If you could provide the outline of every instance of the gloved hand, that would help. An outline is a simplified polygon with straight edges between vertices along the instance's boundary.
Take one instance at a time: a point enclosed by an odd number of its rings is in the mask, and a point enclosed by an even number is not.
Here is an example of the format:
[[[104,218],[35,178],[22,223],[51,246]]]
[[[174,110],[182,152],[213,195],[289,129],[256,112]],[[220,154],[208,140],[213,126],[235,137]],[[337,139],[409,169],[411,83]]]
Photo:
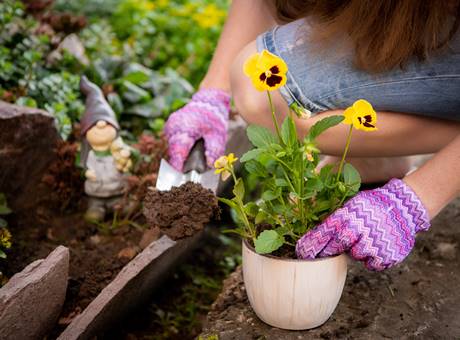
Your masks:
[[[198,139],[203,138],[205,146],[205,154],[208,166],[212,168],[215,160],[224,154],[227,138],[227,132],[230,107],[230,95],[223,91],[218,89],[202,89],[193,95],[192,100],[182,108],[175,112],[169,117],[164,130],[169,143],[169,150],[170,164],[181,172],[185,162],[192,147]]]
[[[364,261],[366,267],[371,270],[382,270],[399,263],[409,254],[415,244],[415,234],[420,231],[425,231],[429,229],[430,225],[428,214],[422,203],[414,191],[401,180],[393,179],[381,188],[361,192],[347,202],[344,206],[333,213],[314,229],[304,235],[296,244],[296,253],[298,258],[309,259],[334,255],[346,252],[356,260]]]

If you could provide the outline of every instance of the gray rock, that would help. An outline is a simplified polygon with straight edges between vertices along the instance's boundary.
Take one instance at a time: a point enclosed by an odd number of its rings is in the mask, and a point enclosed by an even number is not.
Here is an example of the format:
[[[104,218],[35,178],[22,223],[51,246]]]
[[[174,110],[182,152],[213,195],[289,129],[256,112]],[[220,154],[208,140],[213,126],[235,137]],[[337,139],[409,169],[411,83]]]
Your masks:
[[[85,48],[79,37],[74,32],[63,39],[56,49],[48,55],[47,60],[50,63],[54,63],[57,61],[61,60],[63,56],[63,52],[66,51],[73,56],[83,65],[88,66],[90,62],[88,58],[85,53]]]
[[[31,339],[41,339],[52,329],[61,311],[65,298],[67,286],[69,266],[69,249],[60,245],[45,259],[38,260],[30,264],[22,271],[13,276],[7,284],[0,289],[0,339],[4,340]]]
[[[39,109],[23,107],[0,101],[0,191],[6,194],[9,205],[17,212],[33,207],[37,198],[33,193],[37,192],[38,185],[45,171],[50,163],[55,157],[54,149],[60,138],[55,126],[54,119],[49,113]]]

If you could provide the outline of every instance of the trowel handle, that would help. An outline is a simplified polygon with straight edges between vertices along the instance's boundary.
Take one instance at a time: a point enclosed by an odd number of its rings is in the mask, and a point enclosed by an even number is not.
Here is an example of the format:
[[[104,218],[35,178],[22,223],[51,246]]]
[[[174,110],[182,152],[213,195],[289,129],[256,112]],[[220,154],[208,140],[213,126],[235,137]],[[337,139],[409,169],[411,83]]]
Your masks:
[[[186,161],[184,165],[183,173],[189,172],[193,170],[197,171],[199,173],[203,173],[207,170],[207,166],[205,154],[205,148],[204,141],[201,137],[201,139],[197,140],[192,148]]]

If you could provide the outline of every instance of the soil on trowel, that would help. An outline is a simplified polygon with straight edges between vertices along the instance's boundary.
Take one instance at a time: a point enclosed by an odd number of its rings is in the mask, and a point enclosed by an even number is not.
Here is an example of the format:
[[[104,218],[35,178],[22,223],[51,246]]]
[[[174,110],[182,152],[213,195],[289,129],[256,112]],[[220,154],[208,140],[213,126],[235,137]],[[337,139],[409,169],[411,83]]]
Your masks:
[[[144,203],[144,214],[149,225],[154,228],[158,227],[161,231],[172,239],[176,240],[193,235],[202,230],[207,223],[214,219],[220,219],[220,211],[217,198],[211,190],[203,188],[199,183],[188,182],[179,187],[174,187],[169,191],[161,191],[153,189],[146,196]]]

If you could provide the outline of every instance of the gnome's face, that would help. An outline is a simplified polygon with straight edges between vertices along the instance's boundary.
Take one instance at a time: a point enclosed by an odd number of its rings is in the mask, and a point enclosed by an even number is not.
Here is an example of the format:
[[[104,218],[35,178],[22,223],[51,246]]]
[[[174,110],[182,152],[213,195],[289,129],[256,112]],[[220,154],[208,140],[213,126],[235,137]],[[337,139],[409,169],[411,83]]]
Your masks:
[[[109,149],[111,144],[116,137],[117,133],[116,128],[104,121],[105,120],[100,120],[86,132],[86,139],[92,148],[97,151],[105,151]]]

